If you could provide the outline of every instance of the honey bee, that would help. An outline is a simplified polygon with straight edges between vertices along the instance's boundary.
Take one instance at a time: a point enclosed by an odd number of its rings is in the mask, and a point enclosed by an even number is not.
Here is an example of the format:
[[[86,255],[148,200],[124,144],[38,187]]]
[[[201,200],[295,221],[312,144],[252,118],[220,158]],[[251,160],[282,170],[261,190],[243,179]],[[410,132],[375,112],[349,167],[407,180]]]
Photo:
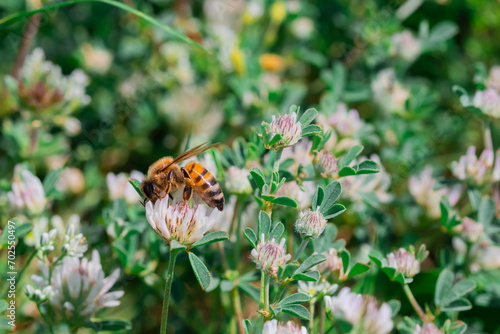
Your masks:
[[[221,187],[212,175],[199,163],[191,161],[184,167],[179,166],[179,163],[189,158],[197,155],[217,145],[204,143],[185,152],[175,158],[171,157],[164,157],[156,161],[149,167],[147,175],[141,183],[141,190],[145,197],[153,203],[175,191],[184,185],[183,196],[184,201],[189,201],[193,195],[193,191],[197,195],[210,207],[222,211],[225,203]]]

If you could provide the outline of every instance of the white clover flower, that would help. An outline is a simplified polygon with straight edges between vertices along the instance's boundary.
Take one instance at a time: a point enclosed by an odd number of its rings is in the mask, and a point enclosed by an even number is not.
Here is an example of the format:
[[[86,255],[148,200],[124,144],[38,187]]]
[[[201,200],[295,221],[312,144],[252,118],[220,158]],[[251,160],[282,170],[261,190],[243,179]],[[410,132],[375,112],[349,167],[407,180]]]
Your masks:
[[[272,122],[270,123],[271,137],[278,134],[282,136],[281,140],[274,146],[279,147],[288,147],[293,145],[297,143],[301,137],[302,133],[302,124],[297,121],[297,116],[296,111],[290,114],[278,115],[277,118],[274,114],[272,117]]]
[[[54,243],[57,233],[57,229],[53,229],[48,232],[43,232],[41,237],[39,251],[40,249],[43,253],[45,255],[53,251],[54,249]]]
[[[392,35],[392,41],[390,51],[391,54],[395,56],[399,56],[406,60],[411,61],[415,60],[420,54],[421,50],[421,41],[413,35],[412,31],[406,30]]]
[[[231,166],[228,171],[227,178],[227,182],[226,186],[229,192],[236,194],[249,194],[253,191],[252,186],[248,178],[250,176],[250,172],[246,169],[241,169],[235,166]]]
[[[298,220],[295,223],[295,230],[304,238],[311,239],[315,239],[319,237],[323,232],[327,225],[327,221],[321,212],[319,212],[319,207],[314,211],[309,209],[305,211],[300,212]]]
[[[366,123],[361,119],[357,110],[353,109],[348,110],[346,104],[340,103],[337,107],[337,109],[335,113],[329,116],[327,120],[329,127],[333,129],[337,132],[342,136],[346,137],[350,137],[354,136],[356,132],[362,128]]]
[[[486,148],[478,159],[476,155],[476,149],[474,146],[470,146],[467,151],[466,155],[460,157],[459,160],[451,163],[451,170],[454,176],[461,180],[472,180],[478,184],[481,184],[489,178],[487,173],[493,171],[493,166],[494,154],[492,149]]]
[[[442,197],[447,197],[452,208],[458,201],[463,189],[462,185],[455,185],[450,188],[444,187],[438,189],[434,189],[436,182],[432,175],[433,173],[433,168],[428,164],[420,174],[411,176],[408,183],[409,189],[410,192],[415,199],[417,203],[426,209],[428,215],[433,218],[439,218],[441,214],[440,204]]]
[[[112,64],[113,58],[112,54],[106,50],[99,48],[94,48],[91,44],[87,43],[83,43],[81,46],[81,51],[86,68],[97,73],[101,74],[105,74],[109,69]]]
[[[476,107],[481,109],[484,113],[492,117],[496,118],[500,118],[500,95],[498,91],[493,89],[488,89],[484,91],[476,91],[476,92],[472,100],[472,105]]]
[[[128,204],[138,203],[141,198],[140,196],[131,184],[128,182],[129,178],[125,173],[114,174],[109,172],[106,177],[107,184],[110,200],[113,201],[119,198],[123,198]],[[138,171],[134,170],[130,174],[130,178],[136,179],[140,182],[144,179],[144,174]]]
[[[421,326],[417,324],[413,332],[413,334],[444,334],[444,332],[435,325],[432,323],[426,323]]]
[[[286,324],[278,323],[276,319],[272,319],[274,320],[267,321],[264,325],[263,329],[262,334],[308,334],[307,329],[303,326],[300,327],[291,321],[288,321]]]
[[[337,296],[324,296],[326,310],[335,318],[341,318],[347,321],[353,325],[352,333],[381,334],[391,333],[393,326],[392,315],[392,311],[390,307],[387,303],[383,303],[379,308],[376,299],[372,297],[353,293],[346,287],[341,290]]]
[[[169,244],[172,239],[185,246],[189,246],[202,238],[204,234],[211,230],[217,220],[220,213],[219,209],[213,209],[211,213],[209,214],[205,205],[201,204],[192,207],[186,202],[182,201],[178,202],[175,200],[170,204],[168,196],[160,200],[157,200],[154,205],[149,200],[146,205],[146,217],[149,223],[156,233],[161,237]]]
[[[500,66],[493,66],[490,70],[486,85],[488,88],[496,90],[498,92],[500,92]]]
[[[299,39],[306,40],[310,39],[314,30],[314,22],[309,18],[305,17],[301,17],[296,19],[291,23],[291,31],[294,36]]]
[[[76,229],[74,225],[70,224],[64,236],[64,242],[62,250],[64,254],[73,257],[83,257],[84,253],[88,250],[88,246],[86,243],[86,239],[82,233],[76,233]]]
[[[399,82],[396,78],[394,69],[390,68],[389,69],[385,69],[379,72],[371,85],[375,101],[381,108],[387,112],[402,113],[406,110],[405,104],[410,95],[410,91]]]
[[[314,302],[322,298],[326,295],[330,295],[336,292],[337,288],[338,288],[338,284],[331,284],[327,281],[321,282],[311,282],[299,281],[298,292],[308,295],[312,302]]]
[[[405,249],[401,247],[398,251],[391,253],[387,255],[388,266],[396,270],[396,274],[401,273],[407,278],[413,277],[420,272],[420,262],[416,259],[414,255]]]
[[[278,268],[283,265],[291,259],[291,255],[286,253],[285,238],[283,238],[279,244],[278,244],[274,238],[266,241],[264,234],[262,234],[256,248],[252,250],[251,255],[251,259],[257,264],[257,268],[262,270],[269,274],[275,278],[278,272]]]
[[[42,289],[36,288],[27,283],[25,293],[28,298],[38,304],[38,303],[42,303],[49,299],[52,293],[52,287],[50,286],[46,286]]]
[[[331,153],[324,150],[321,150],[318,155],[318,162],[316,165],[317,168],[320,172],[322,176],[326,178],[329,177],[333,177],[337,176],[338,171],[337,158]]]
[[[476,272],[481,270],[486,271],[492,270],[500,268],[500,246],[484,244],[478,243],[475,247],[473,246],[471,250],[471,256],[474,260],[472,262],[471,267],[471,271]]]
[[[21,165],[16,165],[14,172],[14,177],[11,191],[7,193],[8,198],[12,206],[18,209],[27,209],[32,215],[37,215],[43,212],[47,203],[47,199],[45,195],[42,183],[39,178],[32,174],[29,170],[23,169]]]
[[[338,254],[337,250],[334,248],[330,248],[329,250],[321,253],[326,256],[326,261],[323,262],[317,265],[312,269],[318,270],[322,276],[327,277],[335,273],[338,279],[342,281],[346,279],[349,272],[344,273],[343,264],[342,258]]]
[[[459,225],[455,226],[455,231],[460,233],[464,238],[470,242],[474,243],[480,240],[484,234],[484,228],[482,224],[468,217],[464,217]]]
[[[117,307],[120,303],[118,299],[122,297],[125,292],[121,291],[108,292],[119,278],[119,270],[117,269],[109,276],[105,277],[100,260],[99,253],[94,249],[90,262],[85,258],[81,259],[66,256],[62,259],[62,263],[53,269],[50,285],[52,286],[53,292],[50,298],[50,303],[66,320],[82,319],[86,319],[92,316],[102,308],[109,307]],[[48,285],[47,280],[44,285]]]
[[[58,191],[66,193],[67,192],[74,194],[80,194],[84,191],[85,187],[85,181],[83,173],[80,169],[71,167],[66,167],[61,176],[57,182],[55,186]]]

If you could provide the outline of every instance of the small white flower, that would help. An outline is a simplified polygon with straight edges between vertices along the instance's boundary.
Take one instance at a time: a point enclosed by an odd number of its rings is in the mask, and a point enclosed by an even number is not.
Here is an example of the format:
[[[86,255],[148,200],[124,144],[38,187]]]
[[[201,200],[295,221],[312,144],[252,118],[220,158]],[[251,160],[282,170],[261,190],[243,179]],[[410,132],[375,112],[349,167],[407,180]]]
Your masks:
[[[52,292],[52,287],[50,286],[46,286],[42,289],[36,288],[27,283],[25,293],[28,298],[38,304],[38,303],[42,303],[46,301],[50,296]]]
[[[314,302],[322,298],[326,295],[334,294],[338,287],[338,284],[331,284],[325,281],[323,282],[309,282],[299,281],[298,283],[299,285],[298,292],[308,295],[312,302]]]
[[[350,137],[354,136],[356,132],[364,126],[365,122],[361,119],[357,110],[353,109],[348,110],[347,106],[341,102],[337,107],[337,109],[335,113],[328,117],[328,125],[342,136],[346,137]]]
[[[411,31],[406,30],[392,36],[392,41],[390,53],[395,56],[399,56],[406,60],[411,61],[415,60],[419,55],[421,51],[421,41],[415,37]]]
[[[114,201],[119,198],[123,198],[129,204],[138,203],[141,198],[140,196],[131,184],[128,182],[129,178],[125,173],[114,174],[112,173],[108,173],[106,178],[110,200]],[[136,179],[140,182],[143,180],[144,176],[141,172],[134,170],[130,174],[130,178]]]
[[[52,286],[53,292],[50,298],[50,303],[65,319],[75,321],[74,319],[86,319],[92,316],[103,307],[117,307],[120,303],[118,299],[122,297],[125,292],[121,291],[108,292],[119,278],[119,270],[117,269],[109,276],[105,277],[100,260],[99,253],[94,249],[90,262],[85,258],[81,259],[66,256],[62,259],[62,263],[54,268],[50,284]]]
[[[328,313],[332,314],[334,318],[341,318],[347,321],[353,325],[352,333],[381,334],[390,333],[393,327],[392,315],[392,311],[389,305],[384,302],[379,308],[376,299],[372,297],[353,293],[346,287],[341,290],[337,296],[324,296],[325,306]]]
[[[420,262],[415,258],[414,254],[412,254],[404,248],[400,248],[398,251],[391,253],[387,255],[388,266],[396,270],[396,274],[401,273],[407,278],[413,277],[420,272]]]
[[[459,160],[451,163],[451,170],[454,176],[461,180],[470,180],[480,185],[486,181],[488,177],[488,173],[493,173],[493,166],[494,154],[492,149],[486,148],[478,159],[476,155],[476,149],[474,146],[470,146],[467,151],[466,155],[460,157]]]
[[[39,248],[44,254],[45,255],[53,251],[54,249],[54,242],[57,234],[57,230],[53,229],[48,232],[43,232],[41,237],[40,244],[40,248]]]
[[[81,50],[86,68],[97,73],[101,74],[105,74],[109,69],[113,61],[113,57],[111,53],[103,49],[93,47],[90,43],[83,43],[81,46]]]
[[[275,278],[278,272],[278,268],[283,265],[291,259],[291,255],[286,253],[285,242],[286,242],[284,237],[279,244],[278,244],[274,238],[266,241],[264,234],[262,234],[256,248],[252,250],[251,255],[251,259],[257,264],[257,268],[262,270],[266,272]]]
[[[309,18],[305,17],[301,17],[294,20],[291,25],[291,31],[294,36],[299,39],[305,40],[310,39],[312,34],[314,30],[314,22]]]
[[[262,334],[308,334],[307,329],[303,326],[300,327],[291,321],[288,321],[286,324],[278,323],[276,319],[272,319],[274,320],[267,321],[264,325],[263,329]]]
[[[327,221],[321,212],[319,212],[319,207],[314,211],[309,209],[300,213],[298,219],[295,223],[295,229],[303,238],[314,239],[318,238],[323,232],[327,225]]]
[[[189,246],[202,238],[204,234],[211,230],[219,216],[220,211],[215,209],[209,214],[205,205],[201,204],[192,207],[186,202],[182,201],[169,203],[169,197],[164,198],[156,201],[154,206],[149,200],[146,205],[146,217],[149,223],[156,233],[168,243],[172,240],[177,241],[180,245]]]
[[[328,177],[333,177],[337,175],[338,171],[337,158],[331,153],[324,150],[321,150],[318,155],[318,162],[316,165],[317,168],[323,177],[327,178]]]
[[[250,182],[248,178],[250,176],[250,172],[246,169],[241,169],[235,166],[231,166],[228,171],[227,183],[226,185],[229,192],[236,194],[250,194],[253,190]]]
[[[276,144],[272,147],[288,147],[293,145],[297,143],[301,137],[302,133],[302,124],[297,121],[297,115],[294,111],[290,114],[278,115],[278,117],[272,115],[272,122],[270,123],[271,137],[275,135],[282,135],[281,140]]]
[[[490,70],[486,85],[487,85],[487,87],[495,90],[500,93],[500,66],[493,66]]]
[[[39,178],[32,174],[29,170],[23,169],[21,165],[16,165],[14,173],[14,179],[12,185],[12,190],[7,195],[11,204],[18,209],[27,209],[32,215],[37,215],[43,212],[47,203],[47,199],[45,195],[42,183]]]
[[[413,332],[413,334],[444,334],[444,332],[438,328],[432,323],[426,323],[421,326],[417,324]]]
[[[74,194],[80,194],[84,191],[85,187],[85,181],[83,173],[80,169],[71,167],[66,167],[63,172],[56,184],[56,189],[61,192],[68,192]]]
[[[379,72],[371,85],[375,101],[384,110],[388,112],[401,113],[406,110],[405,104],[410,95],[410,91],[397,80],[394,69],[391,68],[385,69]]]
[[[64,237],[63,253],[71,257],[82,257],[87,250],[89,246],[85,243],[86,239],[82,233],[76,233],[76,229],[74,225],[70,224]]]
[[[496,118],[500,118],[500,96],[499,92],[493,89],[488,89],[484,91],[476,91],[472,101],[472,105],[476,107],[481,109],[484,113],[492,117]]]
[[[333,274],[337,276],[338,280],[342,281],[346,279],[349,272],[345,273],[343,267],[343,262],[336,249],[331,247],[329,250],[321,253],[326,256],[326,261],[323,262],[314,267],[314,270],[318,270],[322,276],[327,277]]]
[[[484,228],[482,224],[468,217],[464,217],[459,225],[455,226],[455,231],[459,232],[465,239],[473,243],[479,241],[484,234]]]

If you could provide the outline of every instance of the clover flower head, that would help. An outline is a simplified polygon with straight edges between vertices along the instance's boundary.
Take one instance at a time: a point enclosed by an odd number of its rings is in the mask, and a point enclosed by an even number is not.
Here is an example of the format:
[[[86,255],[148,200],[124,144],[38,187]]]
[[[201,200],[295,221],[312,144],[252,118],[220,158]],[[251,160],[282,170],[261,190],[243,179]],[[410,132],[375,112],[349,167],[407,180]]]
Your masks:
[[[413,334],[443,334],[444,332],[435,325],[432,323],[426,323],[421,326],[417,324],[413,332]]]
[[[500,118],[500,95],[498,91],[494,89],[487,89],[484,91],[476,91],[476,92],[472,100],[472,105],[476,107],[481,109],[484,113],[492,117],[496,118]]]
[[[319,237],[323,232],[327,225],[327,221],[319,210],[319,206],[315,211],[309,209],[300,213],[298,219],[295,223],[295,228],[298,233],[304,238],[315,239]]]
[[[251,255],[251,259],[257,264],[257,268],[262,270],[266,272],[275,278],[278,272],[279,267],[282,266],[291,259],[291,255],[286,253],[285,242],[286,242],[284,237],[279,244],[275,239],[269,240],[265,240],[265,236],[266,235],[262,234],[256,248],[252,250]]]
[[[316,165],[317,168],[320,172],[322,176],[326,178],[328,177],[332,177],[337,175],[338,171],[337,159],[332,153],[321,150],[318,154],[318,162]]]
[[[32,285],[28,284],[27,283],[25,293],[28,298],[36,303],[42,303],[49,299],[52,293],[52,287],[50,286],[46,286],[42,289],[38,288],[34,288]]]
[[[353,333],[381,334],[390,333],[393,327],[392,314],[391,308],[387,303],[383,303],[380,307],[374,297],[363,295],[351,292],[350,288],[345,288],[341,289],[337,296],[325,296],[325,309],[336,318],[341,318],[354,325]]]
[[[330,248],[329,250],[321,253],[326,256],[326,261],[319,264],[314,267],[314,270],[318,270],[323,276],[327,277],[332,274],[337,275],[339,280],[346,280],[348,273],[344,273],[343,264],[342,258],[338,254],[337,250],[334,248]]]
[[[83,257],[84,253],[88,250],[88,246],[86,243],[86,239],[82,233],[76,233],[76,229],[74,224],[69,224],[68,228],[64,237],[63,253],[71,257]]]
[[[248,178],[251,175],[247,169],[241,169],[235,166],[231,166],[228,171],[227,186],[228,191],[235,194],[250,194],[252,191],[252,187],[250,182]]]
[[[416,275],[416,274],[420,272],[420,264],[419,260],[415,258],[415,255],[403,248],[401,248],[397,251],[387,255],[388,266],[396,270],[396,274],[401,273],[406,277],[412,277]]]
[[[293,145],[297,143],[301,137],[302,133],[302,124],[297,121],[297,115],[295,111],[289,114],[279,115],[277,117],[273,115],[272,117],[272,121],[270,124],[270,128],[272,136],[281,135],[282,137],[279,142],[274,145],[276,148],[281,147],[288,147]]]
[[[289,320],[286,324],[278,323],[276,319],[272,319],[274,320],[267,321],[264,325],[263,329],[262,334],[307,334],[308,332],[304,326],[300,326],[300,327],[293,322]]]
[[[412,31],[406,30],[392,36],[391,53],[396,56],[399,56],[406,60],[411,61],[415,60],[419,55],[421,51],[421,41],[413,35]]]
[[[40,244],[40,248],[39,248],[43,253],[45,255],[53,251],[54,249],[54,244],[55,238],[57,234],[57,229],[53,229],[48,232],[43,232],[41,237]]]
[[[455,231],[459,232],[465,239],[473,243],[479,241],[484,234],[484,228],[482,224],[468,217],[464,217],[459,225],[455,226]]]
[[[213,209],[211,213],[208,212],[205,204],[194,205],[192,208],[188,202],[174,200],[170,204],[168,196],[160,200],[157,200],[154,205],[149,200],[146,205],[146,217],[149,223],[156,233],[161,237],[169,244],[173,239],[183,246],[189,246],[202,238],[206,233],[212,229],[220,213],[219,209]]]
[[[37,177],[28,170],[23,168],[21,165],[16,165],[14,173],[14,179],[12,185],[12,190],[7,195],[11,205],[20,210],[27,209],[32,215],[37,215],[43,212],[47,202],[42,183],[38,177]]]

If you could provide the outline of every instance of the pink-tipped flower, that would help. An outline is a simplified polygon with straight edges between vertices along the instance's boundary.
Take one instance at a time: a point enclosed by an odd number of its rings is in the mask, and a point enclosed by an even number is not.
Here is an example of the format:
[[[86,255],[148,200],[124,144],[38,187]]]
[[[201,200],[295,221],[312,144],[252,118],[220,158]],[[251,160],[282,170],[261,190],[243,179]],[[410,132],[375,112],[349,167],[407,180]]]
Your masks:
[[[479,241],[484,234],[484,228],[482,224],[468,217],[462,218],[462,223],[455,227],[455,231],[459,232],[465,239],[473,243]]]
[[[390,53],[395,56],[399,56],[406,60],[411,61],[415,60],[419,55],[421,51],[421,41],[413,35],[411,31],[406,30],[392,36],[392,42],[391,46]]]
[[[315,239],[319,237],[323,232],[327,224],[327,220],[326,220],[321,212],[319,212],[319,206],[317,210],[313,211],[309,209],[300,213],[298,219],[295,223],[295,228],[298,233],[305,239]]]
[[[386,334],[391,332],[393,327],[392,314],[391,308],[388,304],[384,303],[379,307],[375,298],[351,292],[349,287],[341,290],[337,296],[325,296],[325,310],[334,317],[344,319],[353,325],[352,333]]]
[[[264,325],[263,329],[262,334],[308,334],[307,329],[303,326],[300,327],[291,321],[289,321],[285,324],[281,323],[278,323],[276,319],[272,319],[274,320],[267,321]]]
[[[215,223],[219,215],[220,211],[215,209],[209,214],[205,205],[201,204],[192,207],[186,202],[182,201],[169,203],[169,197],[164,198],[156,201],[154,205],[149,200],[146,205],[146,217],[151,226],[157,234],[165,240],[169,244],[172,239],[185,246],[189,246],[202,238],[204,234],[211,230]]]
[[[39,178],[26,169],[23,169],[21,165],[16,165],[14,173],[14,179],[12,185],[12,190],[7,195],[11,204],[18,209],[27,209],[32,215],[37,215],[43,212],[47,203],[47,199],[45,195],[42,183]]]
[[[253,190],[250,182],[248,178],[250,174],[247,169],[241,169],[235,166],[231,166],[228,171],[227,181],[226,185],[229,192],[235,194],[250,194]]]
[[[291,255],[286,253],[285,238],[283,238],[279,244],[278,244],[274,238],[271,240],[265,240],[265,236],[266,235],[262,234],[256,248],[252,250],[251,255],[251,259],[257,264],[257,268],[262,270],[269,274],[275,278],[278,272],[279,267],[282,266],[291,259]]]
[[[401,273],[407,278],[415,276],[416,274],[420,272],[420,263],[415,257],[415,255],[403,248],[401,248],[397,251],[387,255],[388,266],[396,270],[396,274]]]
[[[272,116],[272,121],[270,124],[271,135],[282,135],[281,140],[276,144],[273,147],[279,148],[288,147],[293,145],[298,142],[301,137],[302,133],[302,124],[297,121],[297,115],[294,111],[293,113],[275,116]]]
[[[123,173],[116,174],[108,173],[106,178],[110,200],[113,201],[119,198],[123,198],[128,204],[138,203],[141,198],[140,196],[134,188],[129,182],[129,178],[127,174]],[[139,181],[143,180],[144,176],[141,172],[133,170],[130,174],[130,178],[136,179]]]
[[[337,158],[331,153],[323,150],[319,152],[318,157],[318,162],[316,163],[316,167],[319,171],[323,177],[327,178],[328,177],[333,177],[337,175],[338,171]]]
[[[488,89],[484,91],[477,91],[473,97],[472,104],[476,107],[481,109],[483,113],[495,118],[500,118],[500,93],[493,89]]]
[[[413,334],[443,334],[444,332],[435,325],[432,323],[426,323],[421,326],[417,324],[413,332]]]
[[[331,275],[337,276],[338,280],[342,281],[347,279],[348,272],[344,273],[342,258],[338,254],[337,250],[334,248],[330,248],[329,250],[322,253],[327,259],[323,262],[314,267],[314,270],[318,270],[321,273],[322,277],[327,277]]]

